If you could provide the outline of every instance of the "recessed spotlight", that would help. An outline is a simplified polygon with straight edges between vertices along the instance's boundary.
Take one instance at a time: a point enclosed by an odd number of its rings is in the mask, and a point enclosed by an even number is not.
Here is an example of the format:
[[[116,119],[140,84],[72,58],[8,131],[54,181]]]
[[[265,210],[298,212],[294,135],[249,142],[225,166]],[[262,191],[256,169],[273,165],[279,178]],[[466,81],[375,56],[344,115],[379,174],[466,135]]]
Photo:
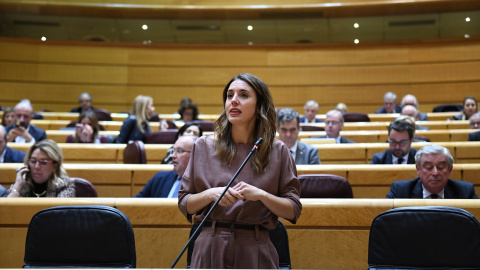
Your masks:
[[[466,17],[465,20],[466,22],[470,22],[471,21],[470,17]]]
[[[466,38],[470,38],[470,35],[469,34],[465,34],[464,37]]]
[[[247,30],[252,31],[253,30],[253,26],[249,25],[247,26]]]
[[[44,36],[42,36],[41,39],[41,41],[46,41],[48,39]]]
[[[249,46],[253,45],[253,42],[249,41],[248,44],[249,45],[251,45]]]
[[[358,44],[359,43],[359,39],[355,39],[354,42],[356,44]]]
[[[147,30],[148,28],[148,27],[145,23],[142,27],[143,30]]]
[[[354,28],[359,28],[359,24],[358,23],[354,23]]]

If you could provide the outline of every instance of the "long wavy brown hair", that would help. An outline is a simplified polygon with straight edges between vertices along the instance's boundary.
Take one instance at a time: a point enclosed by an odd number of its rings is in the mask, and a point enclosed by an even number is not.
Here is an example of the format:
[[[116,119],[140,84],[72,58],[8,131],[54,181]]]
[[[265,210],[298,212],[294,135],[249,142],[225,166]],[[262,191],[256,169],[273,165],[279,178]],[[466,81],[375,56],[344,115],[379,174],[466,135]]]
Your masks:
[[[245,73],[236,76],[230,80],[224,89],[223,94],[224,109],[220,116],[216,121],[214,125],[214,130],[216,137],[216,153],[220,161],[230,165],[236,156],[237,152],[232,136],[232,125],[229,121],[225,109],[225,104],[227,97],[227,92],[232,82],[236,80],[241,80],[248,84],[255,92],[257,96],[257,101],[256,106],[258,113],[256,119],[253,137],[256,140],[261,137],[263,138],[263,144],[251,157],[253,169],[259,174],[263,172],[270,160],[270,154],[272,149],[272,145],[276,132],[276,112],[270,92],[266,84],[261,79],[251,74]]]

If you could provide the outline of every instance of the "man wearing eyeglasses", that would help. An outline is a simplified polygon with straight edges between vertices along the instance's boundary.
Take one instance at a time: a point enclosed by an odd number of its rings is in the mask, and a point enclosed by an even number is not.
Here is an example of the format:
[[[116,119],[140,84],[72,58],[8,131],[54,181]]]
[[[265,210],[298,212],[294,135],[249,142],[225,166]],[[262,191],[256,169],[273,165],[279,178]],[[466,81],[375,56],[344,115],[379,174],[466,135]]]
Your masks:
[[[24,161],[25,153],[21,151],[15,150],[12,149],[7,146],[7,137],[6,132],[4,127],[0,125],[0,163],[21,163]]]
[[[480,112],[477,112],[471,116],[469,120],[470,128],[473,129],[480,129]],[[478,131],[469,134],[468,141],[480,141],[480,131]]]
[[[436,145],[426,145],[419,150],[415,156],[416,171],[419,177],[409,180],[396,181],[391,184],[391,189],[385,198],[413,198],[436,199],[478,199],[473,184],[465,181],[453,180],[449,178],[452,171],[454,159],[447,148]]]
[[[136,195],[133,197],[147,197],[170,198],[177,198],[181,183],[181,179],[189,162],[190,156],[194,142],[199,137],[195,136],[180,136],[174,145],[174,151],[172,155],[173,171],[162,171],[155,174],[153,178],[149,180],[145,187]]]
[[[405,120],[402,119],[393,121],[388,128],[388,134],[389,136],[388,141],[389,145],[389,149],[382,153],[378,153],[374,154],[372,159],[371,164],[415,164],[415,158],[416,150],[411,148],[411,143],[413,142],[414,132],[415,130],[411,123]]]
[[[390,113],[399,113],[401,112],[401,108],[397,103],[397,95],[392,92],[387,92],[384,96],[383,102],[384,106],[375,111],[375,114]]]
[[[342,129],[344,125],[344,120],[343,115],[340,111],[336,110],[331,110],[326,113],[325,127],[326,135],[317,137],[311,137],[314,138],[331,138],[335,139],[336,143],[355,143],[355,142],[344,137],[340,136],[340,132]]]

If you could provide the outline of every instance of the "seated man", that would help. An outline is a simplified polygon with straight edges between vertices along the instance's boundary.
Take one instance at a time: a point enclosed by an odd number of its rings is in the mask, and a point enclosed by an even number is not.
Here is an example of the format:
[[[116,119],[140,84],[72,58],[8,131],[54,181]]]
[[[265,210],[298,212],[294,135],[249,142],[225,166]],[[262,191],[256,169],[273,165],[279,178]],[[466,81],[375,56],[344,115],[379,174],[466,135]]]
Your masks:
[[[415,107],[418,113],[418,117],[415,119],[418,121],[428,121],[428,117],[427,114],[422,112],[418,111],[418,107],[419,105],[417,100],[416,97],[410,94],[406,94],[402,99],[400,106],[403,108],[407,105],[411,105]]]
[[[94,110],[94,108],[92,105],[92,97],[89,93],[85,92],[79,95],[78,100],[80,106],[76,108],[71,109],[71,112],[81,113],[85,111]]]
[[[162,171],[155,174],[153,178],[149,180],[145,187],[136,195],[133,197],[147,197],[170,198],[177,198],[181,184],[181,180],[189,161],[192,148],[195,141],[198,137],[196,136],[180,136],[174,145],[174,151],[172,156],[172,160],[174,168],[173,171]]]
[[[324,122],[321,120],[316,118],[316,114],[318,113],[319,107],[318,103],[312,100],[308,101],[307,101],[304,106],[304,116],[300,118],[300,122],[298,123],[313,123]]]
[[[388,130],[388,136],[389,149],[382,153],[375,153],[372,159],[371,164],[415,164],[415,156],[416,150],[410,147],[412,142],[413,142],[415,129],[410,122],[404,119],[398,119],[400,120],[395,120],[389,125]]]
[[[290,150],[295,161],[295,164],[320,164],[318,149],[308,144],[298,141],[299,127],[300,120],[298,112],[290,108],[285,108],[279,110],[277,114],[277,126],[280,137],[280,140],[282,140]]]
[[[24,142],[33,143],[38,142],[47,138],[46,136],[46,132],[43,130],[30,123],[33,117],[33,110],[30,101],[26,100],[21,100],[14,108],[16,118],[15,123],[6,127],[6,131],[8,134],[8,141],[12,142],[21,143],[26,143]]]
[[[436,199],[478,199],[473,184],[468,182],[450,179],[454,159],[447,148],[436,145],[428,145],[421,148],[415,155],[415,161],[417,173],[419,177],[411,180],[396,181],[391,184],[391,189],[385,198],[413,198]]]
[[[0,163],[23,163],[24,161],[25,153],[21,151],[15,150],[13,150],[7,146],[7,135],[4,127],[0,125]]]
[[[334,138],[336,141],[336,143],[355,143],[355,142],[344,137],[340,136],[340,132],[342,129],[344,124],[344,120],[343,115],[340,111],[336,110],[332,110],[328,112],[327,112],[326,116],[325,125],[325,130],[327,135],[318,137],[311,137],[314,138]]]
[[[477,112],[471,116],[469,120],[470,128],[473,129],[480,129],[480,112]]]
[[[387,92],[384,96],[383,102],[384,106],[381,108],[375,111],[376,114],[385,113],[399,113],[401,112],[401,108],[398,104],[397,106],[397,95],[391,92]]]
[[[418,112],[416,108],[414,106],[410,105],[406,105],[402,107],[402,109],[401,114],[407,116],[411,117],[416,121],[418,121]],[[415,125],[417,131],[418,130],[430,130],[430,128],[428,127],[417,125]]]

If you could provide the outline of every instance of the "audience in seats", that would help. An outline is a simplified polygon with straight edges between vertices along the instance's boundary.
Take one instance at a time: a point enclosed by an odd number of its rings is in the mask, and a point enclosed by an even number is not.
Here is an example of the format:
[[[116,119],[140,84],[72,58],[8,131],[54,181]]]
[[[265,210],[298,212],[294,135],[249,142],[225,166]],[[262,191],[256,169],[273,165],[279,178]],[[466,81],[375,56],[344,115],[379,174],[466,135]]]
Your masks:
[[[8,197],[75,197],[75,189],[74,182],[70,180],[63,166],[63,155],[61,150],[55,142],[51,140],[43,140],[32,145],[27,153],[24,165],[18,168],[15,181],[8,191]]]
[[[2,122],[1,125],[5,127],[9,126],[10,125],[14,124],[16,118],[15,116],[15,112],[13,108],[11,107],[7,107],[4,111],[2,118]]]
[[[94,111],[95,109],[92,105],[92,97],[89,93],[85,92],[83,93],[81,93],[78,98],[79,105],[80,106],[72,109],[71,108],[71,112],[78,113],[80,113],[88,111]]]
[[[85,111],[80,114],[75,129],[75,136],[69,135],[66,140],[66,143],[107,143],[107,138],[98,135],[100,129],[96,115],[93,111]]]
[[[24,162],[25,153],[21,151],[12,149],[7,146],[7,136],[5,128],[2,126],[0,126],[0,163],[20,163]]]
[[[383,102],[384,106],[381,108],[375,111],[376,114],[385,113],[401,113],[401,108],[398,104],[397,106],[397,95],[392,92],[388,92],[384,95]]]
[[[153,99],[149,96],[138,95],[135,99],[133,103],[130,116],[124,121],[119,134],[116,140],[117,143],[121,143],[125,144],[133,141],[138,140],[145,142],[146,136],[152,132],[152,129],[150,125],[148,120],[149,118],[155,110],[153,103]]]
[[[298,123],[313,123],[324,122],[321,120],[316,118],[316,114],[318,113],[319,109],[319,104],[313,100],[310,100],[306,102],[304,106],[304,116],[300,118],[300,122]]]
[[[298,141],[298,137],[300,129],[300,120],[298,112],[290,108],[284,108],[277,111],[277,126],[280,140],[284,142],[291,152],[296,164],[320,164],[318,149],[308,144]]]
[[[401,115],[403,115],[408,116],[412,118],[416,121],[420,120],[418,119],[419,115],[417,109],[412,105],[406,105],[402,107]],[[418,130],[430,130],[430,128],[428,127],[422,126],[415,124],[415,129]]]
[[[200,137],[203,135],[203,131],[201,127],[196,123],[192,122],[187,122],[180,128],[175,136],[175,143],[180,137],[185,136],[193,136]],[[172,164],[172,157],[174,150],[174,146],[170,147],[172,148],[169,148],[165,157],[162,162],[162,164]]]
[[[198,120],[198,113],[199,115],[198,109],[196,105],[190,98],[186,97],[181,100],[180,106],[178,112],[180,116],[180,119],[175,121],[176,124],[190,122]]]
[[[414,124],[406,119],[397,119],[390,124],[388,128],[388,137],[389,149],[382,153],[375,153],[372,159],[371,164],[415,164],[415,156],[416,150],[410,147],[412,142],[413,142],[415,130]]]
[[[230,80],[223,91],[224,109],[216,123],[215,136],[203,136],[196,140],[191,153],[192,157],[182,178],[178,204],[180,210],[189,222],[199,223],[203,219],[213,203],[219,198],[228,183],[248,155],[254,148],[254,144],[259,138],[263,138],[263,142],[253,154],[231,187],[225,193],[203,227],[196,241],[191,260],[191,269],[205,268],[262,269],[279,269],[278,253],[269,238],[269,230],[275,229],[279,216],[295,224],[300,216],[302,207],[300,200],[300,188],[295,165],[285,144],[275,139],[275,109],[271,95],[266,84],[252,74],[241,74]],[[231,247],[236,252],[230,252],[224,247]]]
[[[426,113],[420,112],[418,109],[419,105],[417,99],[414,95],[408,94],[403,97],[400,105],[402,109],[407,105],[409,105],[414,106],[418,114],[418,117],[414,119],[416,120],[419,121],[428,121],[428,117]]]
[[[344,137],[340,135],[340,131],[341,131],[344,125],[344,120],[343,115],[340,111],[336,110],[332,110],[326,113],[325,128],[326,134],[325,136],[313,137],[314,138],[331,138],[335,139],[336,143],[355,143],[355,142]]]
[[[335,109],[338,111],[339,111],[343,114],[348,112],[348,109],[346,104],[342,103],[339,103],[337,104]]]
[[[391,189],[385,198],[413,198],[436,199],[478,199],[473,184],[468,182],[450,179],[450,175],[452,171],[454,159],[447,148],[436,145],[426,145],[416,152],[415,159],[416,169],[418,177],[411,180],[396,181],[391,184]]]
[[[454,120],[469,120],[472,115],[477,112],[478,112],[478,105],[477,101],[474,97],[470,96],[468,97],[466,97],[463,102],[463,108],[462,113],[454,116],[453,119]]]
[[[173,167],[173,171],[162,171],[155,174],[153,178],[149,180],[146,186],[134,197],[151,197],[174,198],[178,198],[178,190],[180,189],[182,177],[189,162],[192,149],[194,143],[198,137],[196,136],[182,136],[177,139],[174,145],[174,149],[171,156]]]
[[[41,129],[30,123],[33,117],[33,109],[31,104],[29,100],[24,99],[17,104],[14,108],[15,114],[15,123],[10,125],[6,127],[6,131],[8,134],[8,139],[10,142],[23,143],[33,143],[41,141],[47,138],[45,131]]]

